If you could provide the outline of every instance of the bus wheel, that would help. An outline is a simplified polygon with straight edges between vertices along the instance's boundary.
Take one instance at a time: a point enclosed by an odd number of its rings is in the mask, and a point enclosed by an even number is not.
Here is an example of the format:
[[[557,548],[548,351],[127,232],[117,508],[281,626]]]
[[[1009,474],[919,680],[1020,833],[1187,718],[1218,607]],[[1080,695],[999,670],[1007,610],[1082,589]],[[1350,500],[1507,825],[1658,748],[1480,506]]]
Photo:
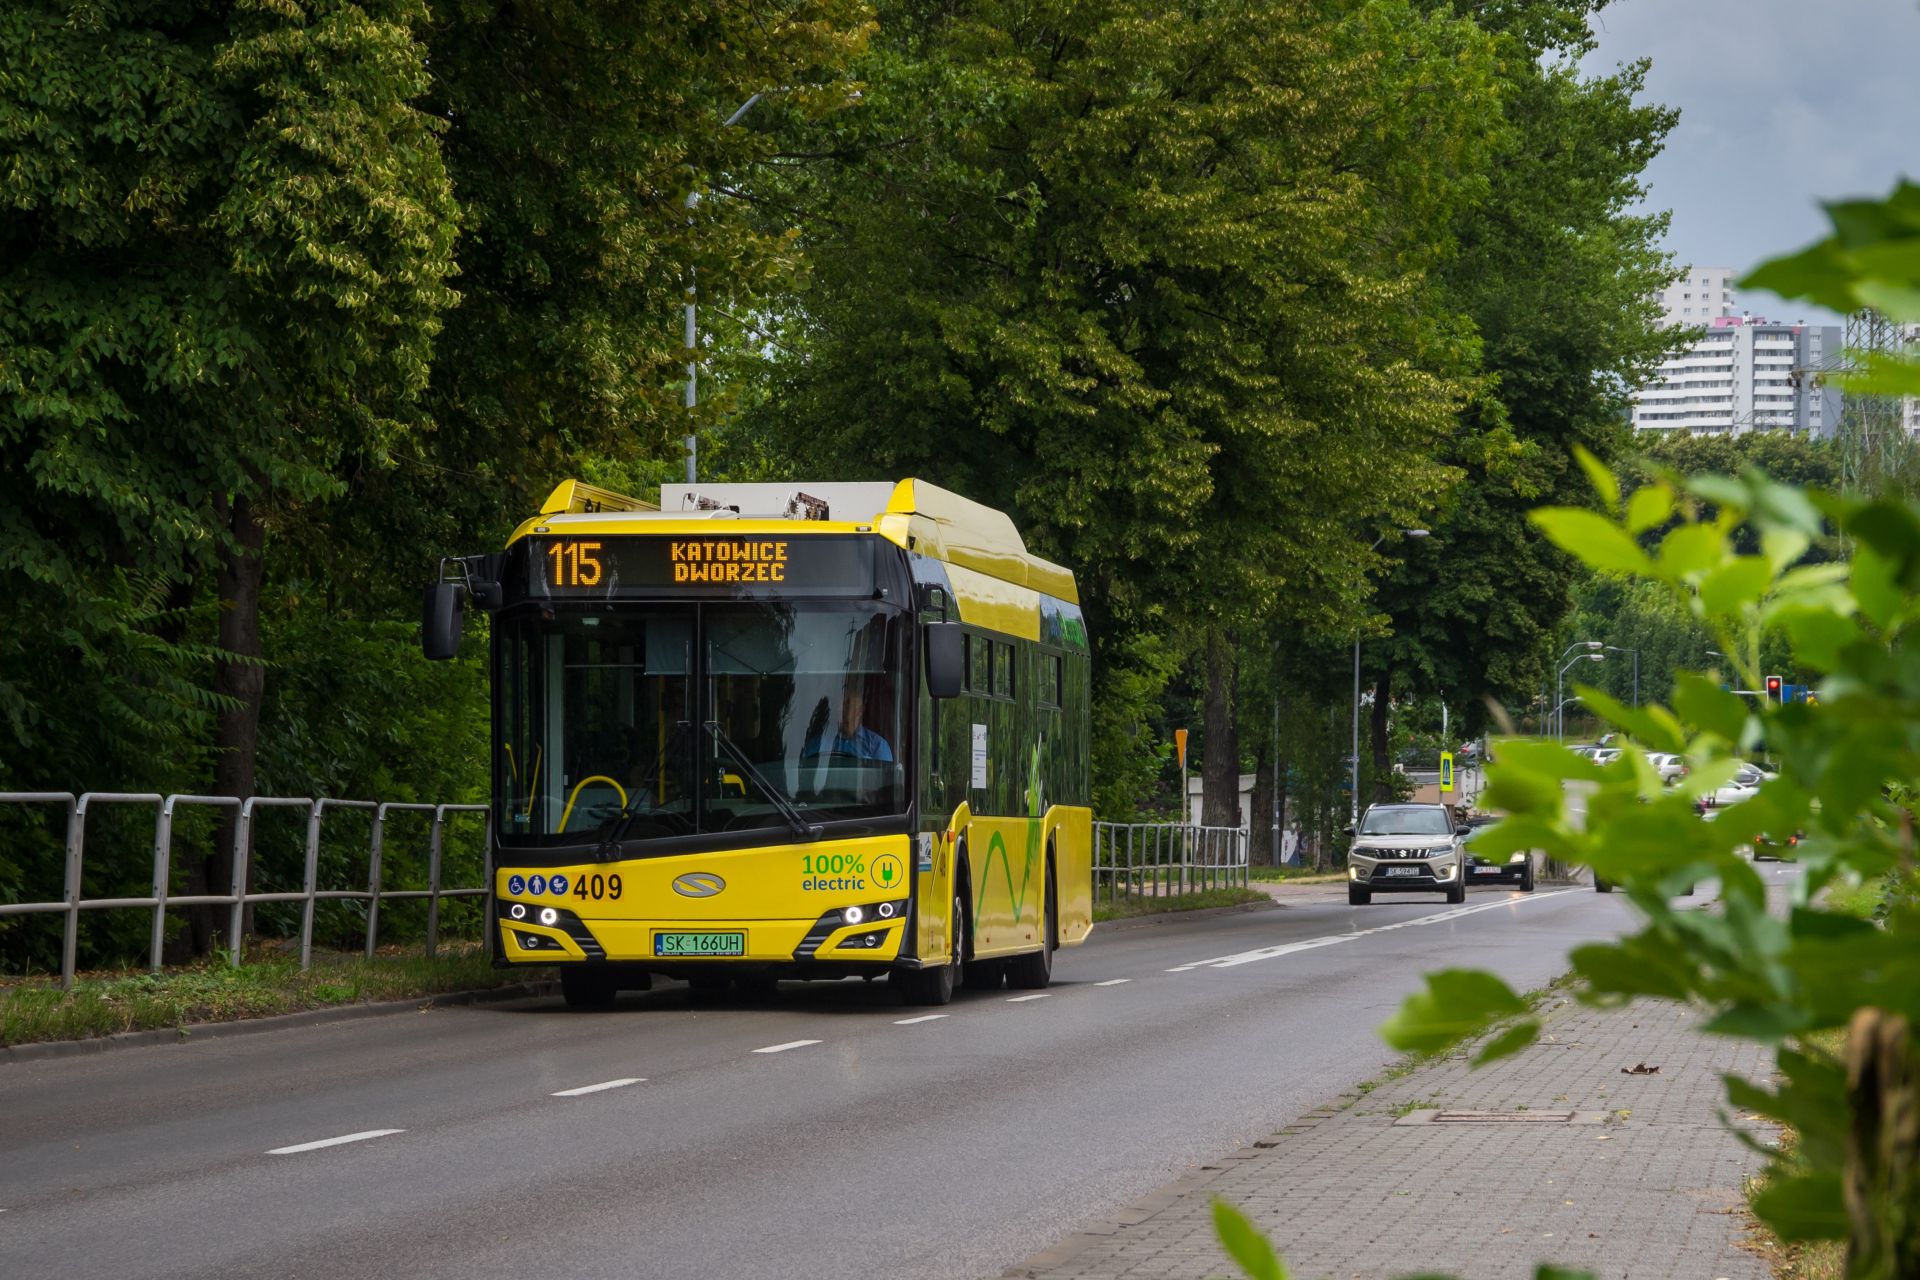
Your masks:
[[[618,992],[612,974],[595,969],[566,966],[560,970],[561,990],[565,1004],[570,1008],[589,1009],[607,1009],[613,1007]]]
[[[932,969],[894,971],[889,980],[900,992],[903,1003],[911,1005],[943,1006],[951,1002],[963,961],[961,929],[955,926],[950,930],[951,944],[948,963]],[[953,900],[951,921],[964,921],[964,903],[961,895],[956,894]]]
[[[1046,896],[1043,912],[1044,924],[1042,949],[1037,952],[1019,956],[1006,963],[1006,984],[1012,989],[1044,989],[1050,984],[1052,952],[1057,948],[1057,919],[1054,900],[1054,876],[1052,860],[1049,859],[1045,886]]]

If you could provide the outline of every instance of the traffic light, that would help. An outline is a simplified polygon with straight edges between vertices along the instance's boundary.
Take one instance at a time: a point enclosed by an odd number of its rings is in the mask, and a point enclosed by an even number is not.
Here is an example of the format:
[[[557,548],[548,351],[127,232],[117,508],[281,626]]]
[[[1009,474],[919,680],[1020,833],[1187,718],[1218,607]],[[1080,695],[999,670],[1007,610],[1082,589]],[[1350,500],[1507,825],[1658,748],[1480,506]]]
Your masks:
[[[1781,676],[1775,675],[1770,675],[1765,678],[1765,686],[1766,694],[1769,700],[1778,703],[1783,701],[1783,680]]]

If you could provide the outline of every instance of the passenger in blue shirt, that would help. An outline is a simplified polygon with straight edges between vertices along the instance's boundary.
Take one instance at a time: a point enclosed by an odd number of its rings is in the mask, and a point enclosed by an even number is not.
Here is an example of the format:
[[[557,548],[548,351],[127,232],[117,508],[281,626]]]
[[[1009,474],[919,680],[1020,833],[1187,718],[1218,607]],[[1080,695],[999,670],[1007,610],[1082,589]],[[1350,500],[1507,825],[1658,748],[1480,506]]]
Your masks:
[[[848,681],[844,689],[839,721],[833,736],[817,735],[809,740],[803,752],[803,756],[816,757],[822,754],[851,756],[858,759],[892,763],[894,758],[890,745],[885,738],[862,723],[864,704],[862,684],[856,679]]]

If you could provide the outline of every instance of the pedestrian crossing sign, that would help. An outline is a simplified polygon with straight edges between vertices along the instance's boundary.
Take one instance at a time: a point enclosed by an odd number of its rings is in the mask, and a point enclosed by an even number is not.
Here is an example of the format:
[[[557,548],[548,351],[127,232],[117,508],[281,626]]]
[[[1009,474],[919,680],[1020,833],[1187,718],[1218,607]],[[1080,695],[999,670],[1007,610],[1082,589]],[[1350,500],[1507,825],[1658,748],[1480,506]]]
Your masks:
[[[1450,793],[1455,790],[1454,769],[1454,758],[1451,752],[1442,752],[1440,759],[1440,773],[1439,788],[1442,793]]]

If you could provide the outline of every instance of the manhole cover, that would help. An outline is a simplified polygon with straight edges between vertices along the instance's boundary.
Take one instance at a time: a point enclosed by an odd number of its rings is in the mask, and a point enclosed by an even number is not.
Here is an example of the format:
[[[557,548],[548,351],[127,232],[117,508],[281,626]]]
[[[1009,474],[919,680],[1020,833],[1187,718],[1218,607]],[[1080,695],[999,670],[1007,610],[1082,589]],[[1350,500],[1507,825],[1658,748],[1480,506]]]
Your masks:
[[[1559,1125],[1599,1124],[1604,1122],[1606,1113],[1559,1110],[1448,1110],[1424,1109],[1415,1111],[1395,1121],[1396,1126],[1416,1126],[1498,1124]]]

